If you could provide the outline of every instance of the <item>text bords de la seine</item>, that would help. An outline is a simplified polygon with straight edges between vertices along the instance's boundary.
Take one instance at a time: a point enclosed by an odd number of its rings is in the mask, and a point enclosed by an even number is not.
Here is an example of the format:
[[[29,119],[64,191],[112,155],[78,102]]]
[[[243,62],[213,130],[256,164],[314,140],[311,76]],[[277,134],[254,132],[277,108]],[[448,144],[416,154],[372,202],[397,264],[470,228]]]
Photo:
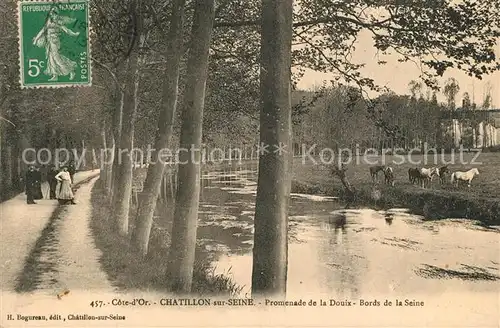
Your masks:
[[[316,300],[311,299],[307,300],[302,299],[296,300],[273,300],[269,299],[261,300],[256,300],[247,298],[241,299],[214,300],[207,298],[164,298],[157,302],[140,299],[135,299],[130,301],[118,299],[113,299],[110,305],[117,306],[152,306],[156,305],[165,306],[181,306],[179,307],[190,306],[269,306],[273,307],[294,306],[304,307],[317,306],[348,307],[352,306],[371,307],[383,306],[420,307],[424,306],[424,302],[419,300],[411,299],[378,300],[378,299],[369,300],[361,299],[355,301],[353,300],[322,299]]]

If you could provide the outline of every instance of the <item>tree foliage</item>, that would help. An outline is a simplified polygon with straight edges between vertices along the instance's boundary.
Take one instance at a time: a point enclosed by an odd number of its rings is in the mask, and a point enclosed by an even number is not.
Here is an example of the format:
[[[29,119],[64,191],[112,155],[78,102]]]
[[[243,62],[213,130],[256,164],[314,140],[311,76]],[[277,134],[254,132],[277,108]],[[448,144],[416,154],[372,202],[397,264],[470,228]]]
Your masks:
[[[498,69],[494,48],[497,39],[500,35],[499,14],[500,10],[498,2],[494,0],[480,2],[471,0],[460,1],[446,0],[393,0],[389,1],[367,0],[351,0],[347,1],[327,0],[297,0],[295,4],[294,21],[294,46],[293,55],[294,65],[320,71],[335,73],[346,81],[377,89],[376,83],[372,79],[363,77],[359,70],[364,63],[353,63],[351,59],[359,33],[364,30],[369,31],[374,41],[374,46],[381,54],[396,53],[402,62],[418,60],[428,69],[423,71],[421,78],[428,86],[436,87],[434,77],[442,76],[447,69],[454,67],[462,70],[471,76],[479,78]],[[255,25],[259,22],[254,13],[244,11],[238,21],[221,21],[215,26],[243,28]],[[385,64],[385,60],[380,60],[379,64]]]

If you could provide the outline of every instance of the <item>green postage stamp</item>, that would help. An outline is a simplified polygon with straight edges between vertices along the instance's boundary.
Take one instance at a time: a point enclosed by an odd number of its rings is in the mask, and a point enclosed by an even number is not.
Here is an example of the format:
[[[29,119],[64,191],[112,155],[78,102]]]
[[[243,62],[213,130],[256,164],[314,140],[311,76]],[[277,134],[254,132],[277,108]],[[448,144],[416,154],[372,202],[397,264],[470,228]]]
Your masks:
[[[31,1],[24,0],[19,3],[18,11],[19,19],[20,63],[20,82],[22,88],[84,86],[91,86],[91,79],[90,41],[89,24],[89,0],[41,1],[37,0]]]

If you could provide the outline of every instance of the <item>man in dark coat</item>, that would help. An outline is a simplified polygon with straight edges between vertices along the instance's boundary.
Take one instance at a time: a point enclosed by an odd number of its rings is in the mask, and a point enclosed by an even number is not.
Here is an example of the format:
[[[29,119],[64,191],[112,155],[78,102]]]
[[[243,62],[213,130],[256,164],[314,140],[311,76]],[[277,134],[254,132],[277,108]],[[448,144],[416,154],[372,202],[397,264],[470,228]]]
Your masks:
[[[35,168],[34,175],[35,179],[34,186],[33,197],[36,201],[37,200],[43,199],[43,195],[41,187],[42,179],[42,174],[39,167],[37,165]]]
[[[75,162],[73,160],[71,161],[70,162],[68,166],[68,171],[70,175],[71,179],[71,182],[74,183],[74,176],[76,172]]]
[[[33,166],[30,166],[27,172],[26,171],[25,181],[27,200],[27,204],[37,204],[34,200],[34,194],[36,177],[36,173]]]
[[[49,184],[50,190],[50,199],[56,199],[56,192],[57,182],[58,182],[55,176],[59,173],[55,166],[52,165],[50,168],[48,173],[47,174],[47,180]]]

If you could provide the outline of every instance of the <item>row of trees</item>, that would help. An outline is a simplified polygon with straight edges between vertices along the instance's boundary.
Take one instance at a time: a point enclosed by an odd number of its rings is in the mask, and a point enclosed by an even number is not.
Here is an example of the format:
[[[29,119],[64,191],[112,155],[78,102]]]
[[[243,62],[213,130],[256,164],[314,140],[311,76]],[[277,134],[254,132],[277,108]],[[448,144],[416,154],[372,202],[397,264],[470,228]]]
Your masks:
[[[47,147],[52,136],[56,147],[81,144],[114,148],[114,162],[104,168],[101,177],[113,210],[116,229],[122,236],[130,236],[131,255],[146,256],[154,211],[165,166],[160,164],[150,165],[136,217],[130,215],[130,205],[133,169],[130,153],[121,151],[143,146],[153,140],[156,148],[199,147],[202,142],[211,143],[219,132],[227,133],[226,141],[240,138],[238,144],[252,138],[246,132],[258,128],[261,143],[290,149],[293,123],[304,106],[291,107],[291,89],[305,68],[333,73],[340,81],[362,88],[379,89],[373,80],[363,77],[359,71],[363,63],[353,63],[350,59],[358,33],[363,29],[372,32],[374,46],[382,53],[397,52],[403,62],[418,57],[427,69],[421,79],[429,86],[434,86],[434,76],[443,74],[447,68],[458,67],[473,76],[488,74],[497,68],[493,48],[499,33],[499,8],[466,0],[458,4],[451,0],[398,2],[298,0],[193,0],[92,0],[94,86],[87,89],[47,90],[18,90],[17,52],[15,0],[5,0],[0,5],[0,14],[8,19],[2,21],[0,95],[1,116],[13,123],[11,127],[2,120],[2,184],[5,172],[13,169],[4,163],[18,157],[21,150],[34,145]],[[287,243],[287,218],[291,163],[288,153],[270,152],[260,156],[255,222],[255,234],[252,288],[254,293],[284,293],[286,289]],[[174,292],[190,292],[192,279],[200,187],[199,151],[195,151],[195,158],[181,157],[186,163],[178,167],[178,179],[167,281]],[[348,88],[336,92],[346,92],[351,119],[368,124],[362,114],[365,110],[385,135],[396,134],[399,128],[378,116],[378,104],[369,102],[365,109],[358,105],[362,93]],[[329,112],[333,125],[328,129],[341,139],[348,133],[339,116],[340,105],[333,103]],[[16,144],[17,154],[7,153]]]
[[[437,91],[430,88],[425,88],[419,81],[410,81],[409,86],[410,95],[398,95],[393,92],[386,92],[377,97],[370,102],[363,95],[359,89],[352,86],[337,84],[328,88],[324,86],[313,92],[295,92],[294,97],[297,104],[305,100],[306,108],[296,115],[294,130],[294,141],[297,145],[296,152],[300,151],[302,145],[318,145],[318,148],[327,147],[332,149],[347,148],[354,150],[357,145],[363,148],[388,149],[395,148],[402,148],[406,149],[418,147],[424,143],[431,147],[450,149],[455,147],[453,135],[450,130],[452,123],[444,118],[449,113],[451,118],[456,108],[455,103],[460,88],[456,79],[450,78],[446,82],[443,92],[446,98],[446,103],[438,102]],[[479,106],[472,104],[467,93],[463,95],[461,110],[470,110],[472,118],[473,109],[478,110],[489,109],[492,101],[491,86],[484,95],[483,103]],[[479,115],[476,122],[470,122],[465,119],[461,119],[462,123],[473,126],[478,125],[480,120]],[[472,137],[464,139],[464,146],[472,147]],[[387,133],[383,124],[394,127],[393,133]],[[374,109],[373,113],[369,111],[371,105]]]

